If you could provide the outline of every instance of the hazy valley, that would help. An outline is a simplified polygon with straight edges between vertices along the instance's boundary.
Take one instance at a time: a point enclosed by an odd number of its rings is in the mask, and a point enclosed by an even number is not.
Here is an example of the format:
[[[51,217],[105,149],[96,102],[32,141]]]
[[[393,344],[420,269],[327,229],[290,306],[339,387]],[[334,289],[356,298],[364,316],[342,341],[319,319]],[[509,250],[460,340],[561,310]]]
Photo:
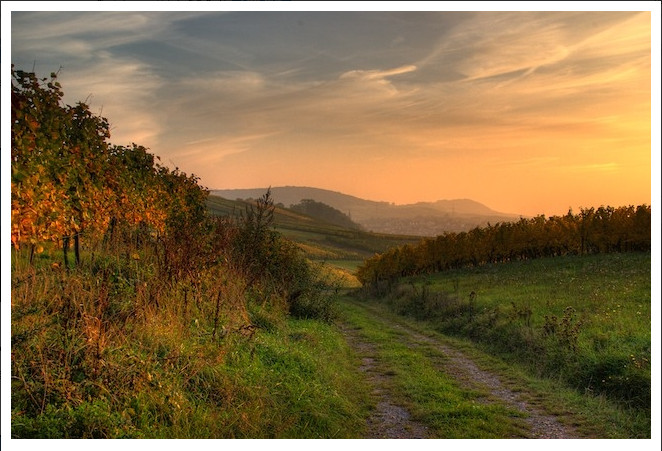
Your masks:
[[[270,188],[275,204],[281,204],[287,208],[306,199],[312,199],[326,204],[344,213],[368,231],[400,235],[434,236],[447,232],[461,232],[485,225],[518,220],[520,215],[498,212],[478,202],[466,199],[441,200],[434,202],[419,202],[414,204],[398,205],[392,203],[367,200],[337,192],[318,188],[286,186]],[[266,192],[267,188],[247,189],[211,190],[211,194],[231,200],[242,199],[257,199]]]

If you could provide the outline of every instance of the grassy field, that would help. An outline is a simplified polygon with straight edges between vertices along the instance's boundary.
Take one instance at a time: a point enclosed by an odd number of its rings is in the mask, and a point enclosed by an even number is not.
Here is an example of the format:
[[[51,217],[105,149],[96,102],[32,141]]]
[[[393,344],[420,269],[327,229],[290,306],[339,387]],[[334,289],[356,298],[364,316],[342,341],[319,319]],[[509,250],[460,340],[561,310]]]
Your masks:
[[[633,253],[531,260],[456,270],[403,280],[382,298],[395,312],[428,321],[436,330],[448,335],[468,339],[477,344],[484,350],[526,370],[531,375],[561,380],[579,393],[600,396],[623,407],[633,419],[637,436],[650,435],[651,378],[651,253]]]
[[[515,438],[528,436],[529,431],[523,414],[510,406],[485,402],[491,395],[481,388],[468,389],[444,371],[444,364],[449,358],[439,347],[446,346],[461,352],[482,369],[499,377],[506,387],[535,409],[557,417],[560,422],[574,430],[577,437],[592,438],[650,438],[650,413],[627,409],[602,397],[579,393],[559,379],[541,378],[531,374],[527,369],[485,351],[468,339],[452,337],[437,331],[434,322],[416,320],[390,312],[382,302],[360,300],[350,296],[340,300],[341,317],[375,346],[382,370],[393,376],[391,387],[399,402],[408,407],[416,419],[429,427],[432,435],[441,438]],[[415,335],[426,336],[425,341],[411,336],[411,330]]]
[[[373,400],[366,391],[356,354],[333,323],[293,318],[275,304],[266,309],[258,291],[248,297],[242,281],[222,265],[196,276],[196,285],[183,281],[165,282],[156,275],[156,261],[145,252],[83,253],[80,265],[65,271],[61,264],[61,250],[46,245],[29,265],[29,250],[12,252],[11,344],[12,350],[11,437],[65,438],[69,437],[222,438],[339,438],[362,437]],[[650,437],[651,331],[650,254],[614,254],[608,255],[537,260],[464,269],[404,280],[376,302],[427,323],[429,328],[449,340],[451,336],[479,358],[518,379],[529,378],[552,403],[545,408],[580,412],[590,437]],[[518,437],[524,435],[517,413],[501,406],[477,407],[477,394],[460,388],[426,359],[436,352],[428,348],[423,354],[398,341],[399,333],[390,323],[362,314],[354,300],[337,304],[342,320],[360,328],[362,334],[376,344],[381,361],[394,376],[394,391],[419,420],[431,426],[438,437]],[[364,256],[417,238],[352,232],[277,208],[274,226],[295,242],[341,286],[357,287],[352,273]],[[238,214],[243,204],[212,197],[207,206],[218,214]],[[220,311],[219,281],[223,281],[223,305]]]
[[[531,260],[456,270],[402,280],[382,300],[396,312],[429,321],[435,329],[449,336],[470,340],[488,353],[520,367],[532,376],[559,380],[581,395],[587,394],[620,404],[630,424],[630,436],[647,436],[650,432],[651,378],[651,253],[630,253]],[[416,242],[414,237],[393,237],[344,231],[311,221],[295,221],[289,216],[276,224],[285,235],[299,243],[311,259],[324,261],[330,273],[340,277],[346,287],[358,286],[353,273],[361,262],[360,258],[384,250],[398,242]]]

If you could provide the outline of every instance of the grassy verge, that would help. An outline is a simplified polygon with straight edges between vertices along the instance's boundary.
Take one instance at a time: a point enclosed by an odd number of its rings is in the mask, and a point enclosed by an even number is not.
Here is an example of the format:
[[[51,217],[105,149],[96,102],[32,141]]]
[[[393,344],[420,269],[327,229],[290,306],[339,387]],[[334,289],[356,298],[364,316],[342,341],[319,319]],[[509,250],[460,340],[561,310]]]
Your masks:
[[[183,437],[264,438],[347,438],[360,436],[364,423],[366,399],[354,375],[349,352],[340,334],[332,326],[311,320],[287,320],[276,329],[259,333],[253,339],[236,342],[229,348],[224,364],[211,366],[190,386],[198,403],[206,406],[198,411],[206,413],[194,424],[187,424],[183,431],[167,430],[161,436]],[[208,403],[214,396],[222,399]]]
[[[58,250],[47,248],[28,265],[26,255],[16,251],[12,257],[12,335],[11,434],[13,438],[340,438],[360,436],[365,423],[367,399],[356,376],[355,362],[338,329],[321,320],[295,319],[278,298],[266,299],[260,291],[246,290],[245,281],[222,265],[199,272],[194,280],[163,280],[157,276],[154,262],[145,254],[82,255],[81,265],[65,271],[59,263]]]

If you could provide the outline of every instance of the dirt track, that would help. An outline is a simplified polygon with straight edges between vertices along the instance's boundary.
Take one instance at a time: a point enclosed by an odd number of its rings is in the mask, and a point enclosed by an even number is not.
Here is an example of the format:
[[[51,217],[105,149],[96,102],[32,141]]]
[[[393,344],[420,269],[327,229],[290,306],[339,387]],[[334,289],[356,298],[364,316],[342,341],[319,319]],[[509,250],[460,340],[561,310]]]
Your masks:
[[[420,438],[428,438],[427,428],[421,424],[412,420],[408,410],[395,402],[387,384],[390,375],[379,369],[375,355],[376,351],[374,346],[360,337],[355,330],[346,327],[342,327],[348,342],[361,356],[361,362],[360,370],[366,374],[366,378],[373,396],[375,396],[377,401],[376,408],[368,420],[368,429],[365,438],[373,439]]]
[[[508,407],[518,410],[524,414],[525,429],[528,430],[528,438],[542,438],[553,439],[580,438],[576,431],[560,422],[555,416],[546,413],[529,403],[518,393],[510,389],[503,383],[498,375],[481,369],[476,363],[460,351],[432,337],[424,335],[408,326],[404,322],[390,323],[369,308],[365,308],[366,313],[383,322],[384,326],[396,329],[401,341],[411,348],[431,347],[444,356],[444,359],[434,359],[433,364],[441,371],[457,380],[460,385],[468,389],[476,389],[489,394],[481,401],[487,403],[500,403]],[[377,354],[375,346],[364,339],[356,329],[344,325],[342,328],[349,344],[355,349],[362,359],[360,370],[366,374],[366,379],[376,400],[376,407],[368,422],[368,432],[365,438],[428,438],[432,436],[426,426],[413,420],[404,406],[398,404],[390,391],[388,382],[389,374],[377,364]]]

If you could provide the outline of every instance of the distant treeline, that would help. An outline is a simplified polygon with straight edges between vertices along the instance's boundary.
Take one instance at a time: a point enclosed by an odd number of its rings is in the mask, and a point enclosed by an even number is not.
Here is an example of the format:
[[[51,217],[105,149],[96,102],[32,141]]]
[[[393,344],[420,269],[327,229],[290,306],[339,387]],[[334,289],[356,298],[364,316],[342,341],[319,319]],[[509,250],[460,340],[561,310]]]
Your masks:
[[[375,285],[383,281],[393,282],[401,277],[485,264],[566,255],[578,255],[617,252],[644,251],[651,249],[651,207],[647,204],[642,206],[583,208],[577,215],[570,211],[564,216],[555,216],[548,218],[542,215],[529,219],[522,218],[516,222],[508,222],[474,228],[468,232],[443,234],[435,238],[425,239],[416,245],[406,245],[395,248],[366,260],[358,270],[357,276],[364,286]]]

